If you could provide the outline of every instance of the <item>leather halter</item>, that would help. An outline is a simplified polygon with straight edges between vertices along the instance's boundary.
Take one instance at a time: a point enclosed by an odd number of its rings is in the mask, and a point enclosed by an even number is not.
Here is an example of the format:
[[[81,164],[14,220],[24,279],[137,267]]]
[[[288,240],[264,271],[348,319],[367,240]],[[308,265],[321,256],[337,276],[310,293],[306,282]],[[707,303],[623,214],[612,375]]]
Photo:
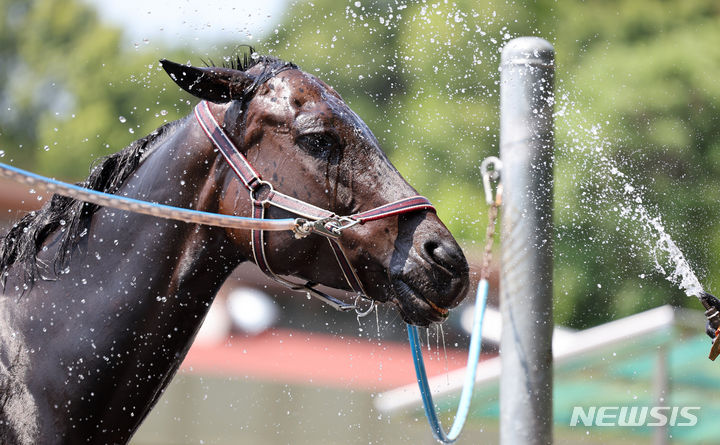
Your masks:
[[[249,192],[252,205],[252,218],[265,219],[265,209],[269,206],[277,207],[311,221],[312,230],[295,236],[300,237],[312,232],[325,236],[329,243],[346,280],[351,289],[361,298],[369,299],[357,274],[339,241],[342,231],[355,225],[409,212],[425,210],[436,211],[427,198],[418,195],[391,202],[375,208],[348,216],[339,216],[330,211],[297,199],[274,190],[272,184],[263,180],[244,155],[240,152],[214,117],[206,101],[201,101],[194,109],[195,116],[204,132],[208,136]],[[348,304],[316,289],[317,283],[309,281],[305,283],[294,283],[274,273],[267,262],[263,230],[252,230],[251,236],[254,261],[267,276],[294,290],[307,292],[338,310],[343,311],[357,309],[357,298],[354,305]]]

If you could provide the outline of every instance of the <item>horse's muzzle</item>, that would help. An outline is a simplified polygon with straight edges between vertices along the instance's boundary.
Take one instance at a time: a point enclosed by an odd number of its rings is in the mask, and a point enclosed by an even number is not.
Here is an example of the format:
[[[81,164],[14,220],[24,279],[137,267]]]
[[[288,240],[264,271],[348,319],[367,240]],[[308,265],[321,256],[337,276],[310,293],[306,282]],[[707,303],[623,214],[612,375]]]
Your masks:
[[[469,269],[467,261],[459,246],[452,238],[442,238],[427,235],[421,239],[416,239],[403,264],[396,264],[391,269],[391,281],[393,292],[393,300],[399,308],[403,319],[408,323],[420,326],[426,326],[433,322],[443,322],[447,317],[450,309],[457,306],[466,295],[469,284]]]

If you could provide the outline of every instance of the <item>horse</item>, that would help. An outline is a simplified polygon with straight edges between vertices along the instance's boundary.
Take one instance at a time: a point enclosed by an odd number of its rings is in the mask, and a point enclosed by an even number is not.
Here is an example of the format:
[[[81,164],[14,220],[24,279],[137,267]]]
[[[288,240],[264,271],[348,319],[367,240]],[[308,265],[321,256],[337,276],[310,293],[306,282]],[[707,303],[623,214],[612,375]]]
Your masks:
[[[0,444],[127,443],[173,377],[186,354],[218,290],[230,273],[242,262],[262,261],[275,277],[295,277],[312,282],[299,289],[308,290],[316,283],[351,291],[346,268],[338,267],[336,249],[340,248],[367,298],[379,303],[393,303],[406,323],[423,326],[445,320],[449,310],[459,304],[469,286],[468,264],[459,245],[428,204],[369,221],[335,230],[334,245],[316,233],[296,239],[291,232],[244,230],[174,221],[105,207],[55,195],[39,210],[22,217],[0,242],[0,271],[4,292],[0,299]],[[197,67],[164,60],[160,63],[175,83],[198,99],[218,128],[208,130],[194,114],[169,123],[95,164],[84,187],[121,196],[226,215],[253,216],[260,206],[262,217],[270,219],[294,217],[292,209],[254,204],[267,201],[258,197],[277,191],[288,199],[326,210],[329,215],[354,215],[417,198],[417,194],[389,161],[370,129],[331,86],[287,61],[255,54],[220,64]],[[212,132],[224,134],[260,180],[261,187],[251,193],[209,136]]]

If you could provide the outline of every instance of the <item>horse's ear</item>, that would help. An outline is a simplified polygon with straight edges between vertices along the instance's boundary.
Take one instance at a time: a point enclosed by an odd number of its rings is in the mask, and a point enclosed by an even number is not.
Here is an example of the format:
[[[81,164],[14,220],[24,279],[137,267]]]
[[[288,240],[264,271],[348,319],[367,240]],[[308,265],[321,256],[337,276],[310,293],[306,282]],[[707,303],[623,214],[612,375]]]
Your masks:
[[[162,58],[159,63],[176,83],[187,92],[201,99],[217,103],[225,103],[231,100],[242,98],[246,87],[253,83],[254,79],[242,71],[226,68],[212,67],[202,68],[179,64]]]

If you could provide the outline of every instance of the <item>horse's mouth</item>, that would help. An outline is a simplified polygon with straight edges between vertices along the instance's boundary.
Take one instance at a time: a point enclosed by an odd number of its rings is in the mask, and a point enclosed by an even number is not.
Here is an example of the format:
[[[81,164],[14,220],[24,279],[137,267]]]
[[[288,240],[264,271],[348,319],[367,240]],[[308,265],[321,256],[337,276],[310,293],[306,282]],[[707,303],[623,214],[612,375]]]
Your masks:
[[[434,322],[441,322],[448,318],[449,313],[448,309],[439,307],[424,296],[425,292],[421,292],[413,286],[400,277],[394,277],[391,282],[391,286],[393,291],[391,299],[397,306],[404,321],[409,324],[424,327],[429,325]]]

